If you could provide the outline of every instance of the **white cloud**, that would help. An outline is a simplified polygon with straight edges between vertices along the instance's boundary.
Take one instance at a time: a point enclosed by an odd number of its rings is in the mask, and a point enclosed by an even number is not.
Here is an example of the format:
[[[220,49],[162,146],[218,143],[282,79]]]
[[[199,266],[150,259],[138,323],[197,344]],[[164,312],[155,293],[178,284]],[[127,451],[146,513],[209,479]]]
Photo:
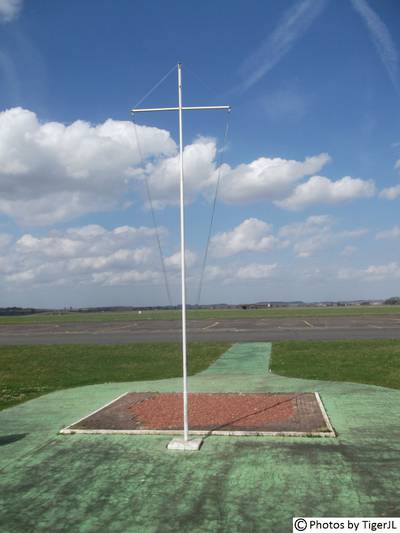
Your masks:
[[[86,213],[114,208],[121,205],[123,195],[131,190],[132,183],[137,181],[138,166],[141,162],[137,148],[133,123],[126,121],[107,120],[103,123],[95,126],[79,120],[67,126],[58,122],[41,123],[33,112],[20,108],[14,108],[0,113],[0,211],[24,224],[49,224]],[[143,157],[168,156],[176,152],[176,146],[168,131],[138,125]]]
[[[131,197],[138,192],[143,197],[144,187],[139,185],[145,174],[148,178],[155,208],[179,203],[179,167],[176,145],[168,131],[146,126],[137,126],[141,150],[145,163],[145,169],[141,168],[142,161],[138,150],[134,126],[131,122],[107,119],[104,123],[93,125],[79,120],[67,126],[58,122],[41,123],[33,112],[20,108],[14,108],[0,113],[0,212],[14,218],[18,223],[46,225],[73,218],[88,213],[126,207],[127,194]],[[202,137],[184,148],[185,195],[186,201],[190,202],[199,194],[209,195],[215,185],[216,177],[215,167],[216,145],[215,140]]]
[[[370,232],[367,228],[357,228],[359,229],[351,230],[346,230],[342,231],[337,234],[340,238],[358,238],[364,236]]]
[[[81,287],[90,288],[113,287],[138,284],[151,285],[160,290],[164,283],[157,253],[153,242],[154,232],[150,228],[122,226],[109,230],[97,224],[57,231],[50,231],[45,235],[37,236],[27,233],[11,243],[8,235],[0,236],[0,244],[3,239],[5,247],[0,258],[1,283],[10,291],[21,290],[28,290],[46,287],[63,287],[66,291]],[[278,264],[253,263],[233,265],[215,265],[207,267],[206,276],[207,280],[220,280],[224,283],[232,283],[236,280],[248,280],[267,279],[275,273]],[[176,274],[180,267],[180,253],[176,252],[164,259],[171,279],[176,281]],[[198,257],[194,251],[187,249],[186,260],[188,268],[196,266]],[[193,275],[187,279],[190,284],[197,285],[198,277]]]
[[[358,238],[366,234],[368,230],[364,228],[360,228],[353,230],[334,231],[335,220],[330,215],[320,215],[318,216],[310,216],[305,221],[283,226],[278,233],[278,237],[289,239],[293,247],[296,256],[302,258],[310,257],[319,251],[336,244],[343,240]]]
[[[257,280],[270,278],[276,271],[278,266],[276,263],[272,264],[265,264],[254,263],[238,268],[235,278],[242,280]]]
[[[0,233],[0,249],[3,249],[9,245],[12,240],[12,236],[10,234]]]
[[[376,239],[382,240],[385,239],[396,239],[400,238],[400,226],[396,226],[388,230],[387,230],[380,232],[376,234]]]
[[[375,186],[373,182],[347,176],[336,181],[332,181],[326,177],[318,176],[313,176],[305,183],[298,185],[287,199],[275,202],[278,206],[291,210],[299,210],[314,204],[326,203],[332,204],[344,201],[353,200],[357,198],[365,198],[372,197],[375,193]]]
[[[350,245],[346,245],[341,252],[340,255],[346,257],[354,255],[357,252],[358,248],[354,246]]]
[[[103,286],[115,286],[131,284],[135,283],[152,282],[159,282],[160,276],[158,272],[150,271],[143,271],[131,270],[124,272],[107,272],[97,273],[93,274],[92,278],[94,283],[99,284]]]
[[[292,224],[288,226],[284,226],[281,230],[280,234],[286,234],[292,237],[293,241],[293,250],[296,256],[302,258],[306,258],[312,256],[318,251],[328,246],[332,243],[333,234],[332,233],[333,219],[325,214],[320,216],[310,216],[305,222],[297,224]]]
[[[288,160],[280,158],[269,158],[263,157],[255,160],[248,164],[242,164],[232,169],[229,165],[224,164],[221,170],[221,185],[219,194],[221,199],[227,202],[239,202],[281,198],[290,191],[294,184],[303,178],[319,171],[326,163],[330,161],[330,156],[324,152],[316,156],[308,157],[303,161]]]
[[[180,270],[181,266],[181,255],[180,250],[174,254],[170,256],[165,258],[165,263],[166,267],[175,270]],[[185,249],[185,266],[189,268],[195,265],[197,261],[197,254],[189,249]]]
[[[269,72],[290,51],[294,44],[305,32],[322,11],[326,4],[326,0],[302,0],[286,11],[278,25],[269,37],[263,42],[259,48],[252,53],[240,67],[239,72],[244,81],[236,89],[243,92],[251,87]]]
[[[326,233],[322,232],[312,236],[308,238],[295,243],[293,247],[296,256],[301,258],[305,258],[309,257],[313,255],[318,251],[328,246],[329,242]]]
[[[400,264],[396,262],[389,262],[391,263],[380,265],[371,265],[363,269],[341,269],[338,273],[338,278],[342,280],[346,280],[359,279],[363,281],[374,282],[400,278]]]
[[[196,195],[200,193],[208,194],[208,190],[216,181],[215,168],[216,144],[214,139],[204,137],[200,137],[193,144],[185,146],[183,155],[185,184],[185,201],[189,202],[193,201]],[[154,163],[149,163],[146,167],[146,171],[151,189],[155,207],[160,208],[170,204],[175,205],[179,203],[179,154],[163,159]]]
[[[263,221],[255,218],[250,218],[245,220],[231,231],[218,233],[211,240],[211,248],[212,254],[216,257],[225,257],[248,251],[253,252],[266,252],[279,245],[282,244],[280,240],[271,234],[271,226]]]
[[[366,26],[377,49],[380,58],[391,80],[397,91],[399,90],[398,69],[398,53],[394,42],[386,25],[378,15],[368,4],[366,0],[350,0],[354,8],[361,16]]]
[[[205,277],[208,281],[225,280],[226,280],[227,275],[227,271],[226,267],[215,265],[208,265],[205,270]]]
[[[82,257],[78,257],[71,259],[68,263],[67,268],[69,272],[76,272],[80,273],[88,271],[92,271],[103,270],[107,268],[125,268],[130,265],[147,263],[152,259],[154,259],[154,255],[151,248],[144,247],[133,250],[125,249],[120,249],[106,256]]]
[[[279,231],[279,235],[283,237],[287,237],[298,238],[309,235],[311,233],[329,230],[332,226],[335,220],[329,215],[319,215],[317,216],[311,216],[307,218],[304,222],[295,223],[288,225],[283,226]]]
[[[239,265],[226,265],[228,266],[213,265],[207,266],[205,273],[205,277],[207,281],[219,281],[225,284],[231,284],[239,281],[246,281],[268,279],[275,275],[278,270],[278,264],[276,263],[271,264],[259,263],[249,263],[251,264]]]
[[[386,188],[381,191],[379,196],[386,199],[391,200],[395,200],[399,195],[400,197],[400,185],[399,185],[391,187],[387,188]]]
[[[96,126],[79,120],[68,126],[57,122],[41,123],[33,112],[18,107],[0,113],[0,213],[7,215],[23,225],[49,225],[89,213],[130,207],[133,199],[145,192],[141,182],[147,176],[155,208],[179,204],[179,169],[176,145],[167,131],[145,126],[138,126],[145,168],[141,168],[142,162],[136,143],[135,127],[131,122],[108,120]],[[318,172],[331,159],[328,154],[322,153],[301,161],[278,158],[261,157],[249,163],[231,167],[225,163],[221,168],[219,199],[227,203],[272,200],[282,207],[293,209],[319,201],[336,202],[356,196],[370,196],[373,190],[373,183],[347,177],[335,182],[316,175],[293,190],[296,184],[306,177]],[[208,199],[213,197],[219,171],[216,167],[216,144],[214,139],[202,137],[184,148],[185,196],[186,202],[193,202],[199,195]]]
[[[78,257],[82,255],[85,257],[90,257],[109,254],[127,247],[135,246],[138,241],[145,240],[154,235],[154,229],[146,227],[137,227],[121,226],[109,231],[98,225],[90,225],[79,228],[74,228],[68,229],[64,232],[51,231],[49,236],[45,237],[35,237],[30,234],[25,234],[17,241],[15,246],[17,251],[22,254],[37,255],[56,258],[60,259]],[[166,233],[166,228],[158,228],[161,234]]]
[[[22,7],[23,0],[0,0],[0,21],[9,22],[17,17]]]
[[[364,272],[364,274],[367,279],[375,279],[379,280],[387,278],[396,278],[400,277],[400,266],[397,262],[392,262],[385,265],[373,265],[368,267]]]
[[[26,284],[30,286],[61,284],[73,286],[84,284],[116,285],[138,281],[159,280],[159,261],[153,241],[154,230],[146,227],[135,227],[123,226],[108,230],[98,225],[90,225],[79,228],[73,228],[60,232],[51,231],[47,236],[36,237],[30,234],[25,234],[9,246],[0,263],[0,269],[5,276],[6,282],[17,285]],[[160,227],[160,233],[165,235],[165,229]]]

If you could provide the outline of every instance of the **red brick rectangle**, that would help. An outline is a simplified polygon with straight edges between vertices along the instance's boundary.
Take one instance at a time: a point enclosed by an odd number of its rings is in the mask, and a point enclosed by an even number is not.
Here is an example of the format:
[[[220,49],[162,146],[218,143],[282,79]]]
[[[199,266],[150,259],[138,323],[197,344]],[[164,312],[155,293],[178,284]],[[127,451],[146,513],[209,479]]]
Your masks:
[[[272,434],[336,436],[317,393],[190,393],[188,398],[190,431],[199,434],[220,434],[255,435]],[[164,393],[146,392],[144,393],[128,393],[62,431],[64,433],[82,432],[87,433],[179,433],[183,426],[183,397],[181,393]]]

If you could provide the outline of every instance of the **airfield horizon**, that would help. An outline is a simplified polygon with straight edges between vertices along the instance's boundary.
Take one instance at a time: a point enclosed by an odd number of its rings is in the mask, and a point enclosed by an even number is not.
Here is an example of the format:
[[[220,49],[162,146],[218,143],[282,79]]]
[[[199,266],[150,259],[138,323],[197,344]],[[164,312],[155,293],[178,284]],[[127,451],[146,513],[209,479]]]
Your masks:
[[[247,308],[219,309],[214,308],[200,309],[187,309],[187,318],[191,320],[255,318],[293,318],[327,316],[365,316],[400,315],[400,305],[356,305],[352,306],[339,306],[325,307],[321,306],[287,307],[278,307],[251,309]],[[5,324],[64,323],[89,322],[143,321],[148,320],[181,320],[181,310],[162,310],[102,311],[63,311],[39,312],[31,314],[14,316],[0,316],[0,325]]]

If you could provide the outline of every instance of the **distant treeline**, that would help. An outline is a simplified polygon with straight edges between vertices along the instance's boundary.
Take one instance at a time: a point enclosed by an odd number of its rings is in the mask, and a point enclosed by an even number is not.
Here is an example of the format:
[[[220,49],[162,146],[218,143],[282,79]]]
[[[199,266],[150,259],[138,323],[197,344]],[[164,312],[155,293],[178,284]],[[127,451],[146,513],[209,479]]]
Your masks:
[[[400,297],[392,297],[384,301],[384,304],[387,305],[400,305]]]
[[[289,307],[332,307],[376,305],[400,305],[400,297],[392,297],[385,300],[367,300],[327,302],[316,302],[308,303],[301,301],[297,301],[285,302],[281,301],[261,302],[246,304],[237,304],[237,305],[221,303],[204,305],[187,305],[187,309],[255,309]],[[144,311],[167,310],[181,310],[181,305],[174,306],[111,306],[80,308],[66,307],[62,309],[42,309],[32,308],[10,307],[0,308],[0,316],[21,316],[41,313],[62,314],[73,312],[84,313]]]
[[[4,308],[0,308],[0,316],[14,316],[29,315],[34,314],[39,312],[43,312],[43,310],[39,310],[32,308],[9,307],[8,307]]]

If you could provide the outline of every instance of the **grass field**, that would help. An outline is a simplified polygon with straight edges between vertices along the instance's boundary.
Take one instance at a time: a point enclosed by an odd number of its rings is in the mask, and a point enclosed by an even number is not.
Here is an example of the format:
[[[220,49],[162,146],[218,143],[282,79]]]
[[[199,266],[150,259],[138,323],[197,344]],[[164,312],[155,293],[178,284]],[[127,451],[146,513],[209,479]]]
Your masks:
[[[311,317],[338,316],[353,316],[400,315],[400,306],[363,306],[341,307],[309,307],[287,308],[251,309],[210,309],[188,310],[188,319],[197,320],[205,319],[264,318]],[[0,316],[0,324],[68,323],[89,322],[105,322],[151,320],[179,320],[181,316],[180,310],[156,310],[154,311],[143,311],[140,315],[137,311],[115,312],[74,312],[44,313],[22,316]]]
[[[273,344],[271,370],[277,374],[289,377],[370,384],[393,388],[400,389],[400,340],[352,340],[350,341],[296,341],[278,342]]]
[[[181,376],[181,344],[158,343],[152,344],[109,345],[52,345],[0,346],[0,410],[54,390],[100,383],[165,379]],[[289,377],[371,384],[400,389],[400,340],[358,340],[354,341],[290,341],[273,343],[272,372]],[[229,348],[229,343],[189,343],[189,374],[193,375],[205,369]]]
[[[0,346],[0,410],[55,390],[97,383],[153,380],[182,376],[181,344],[158,343],[156,344],[104,345],[58,345]],[[189,374],[195,374],[205,369],[230,347],[227,343],[189,343]]]

